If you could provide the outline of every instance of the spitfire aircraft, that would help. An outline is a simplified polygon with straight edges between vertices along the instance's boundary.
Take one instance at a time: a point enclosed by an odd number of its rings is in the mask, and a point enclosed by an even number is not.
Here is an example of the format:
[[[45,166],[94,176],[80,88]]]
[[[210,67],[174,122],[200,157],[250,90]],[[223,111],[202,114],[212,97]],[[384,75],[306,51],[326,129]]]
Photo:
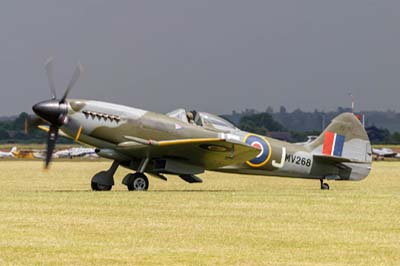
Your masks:
[[[352,113],[344,113],[335,118],[322,134],[313,141],[301,145],[284,142],[249,132],[242,131],[227,121],[215,115],[204,112],[191,111],[187,112],[182,108],[167,114],[161,114],[111,103],[91,100],[67,99],[69,93],[83,70],[79,64],[61,99],[57,99],[52,73],[52,59],[45,64],[51,92],[51,99],[35,104],[32,109],[39,117],[49,123],[45,167],[48,168],[59,133],[74,139],[75,141],[96,147],[96,152],[99,156],[113,160],[111,167],[94,175],[91,181],[91,186],[94,191],[111,190],[114,183],[114,175],[119,165],[135,172],[125,176],[122,182],[130,190],[147,190],[149,186],[147,175],[167,180],[164,174],[176,175],[190,183],[203,182],[197,175],[206,170],[240,174],[277,176],[320,180],[320,189],[329,189],[329,185],[323,180],[362,180],[370,173],[372,158],[371,147],[367,134],[358,119]]]

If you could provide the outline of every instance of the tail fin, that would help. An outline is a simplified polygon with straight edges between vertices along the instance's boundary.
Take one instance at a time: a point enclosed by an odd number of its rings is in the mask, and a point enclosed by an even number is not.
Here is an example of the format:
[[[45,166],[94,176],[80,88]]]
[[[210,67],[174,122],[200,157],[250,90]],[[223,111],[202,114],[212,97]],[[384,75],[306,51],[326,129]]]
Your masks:
[[[364,178],[369,174],[372,158],[371,145],[367,134],[363,126],[353,113],[343,113],[335,118],[318,138],[312,142],[304,145],[310,152],[314,154],[314,158],[326,164],[335,165],[339,168],[342,167],[349,168],[345,177],[340,175],[340,179],[344,179],[359,180]]]
[[[12,147],[12,149],[10,151],[11,154],[13,154],[17,152],[17,147],[13,146],[15,147]]]

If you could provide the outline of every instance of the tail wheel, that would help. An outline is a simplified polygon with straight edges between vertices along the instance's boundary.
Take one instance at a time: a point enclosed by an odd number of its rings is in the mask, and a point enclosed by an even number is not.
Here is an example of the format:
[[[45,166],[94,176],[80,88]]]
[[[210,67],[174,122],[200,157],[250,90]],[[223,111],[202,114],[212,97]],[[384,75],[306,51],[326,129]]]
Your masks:
[[[323,182],[323,179],[320,179],[320,182],[321,190],[329,190],[330,189],[329,184]]]
[[[329,190],[330,189],[329,184],[325,183],[324,182],[321,186],[321,189],[324,190]]]
[[[142,173],[135,173],[130,176],[128,184],[128,190],[131,191],[144,191],[148,190],[149,184],[148,178]]]

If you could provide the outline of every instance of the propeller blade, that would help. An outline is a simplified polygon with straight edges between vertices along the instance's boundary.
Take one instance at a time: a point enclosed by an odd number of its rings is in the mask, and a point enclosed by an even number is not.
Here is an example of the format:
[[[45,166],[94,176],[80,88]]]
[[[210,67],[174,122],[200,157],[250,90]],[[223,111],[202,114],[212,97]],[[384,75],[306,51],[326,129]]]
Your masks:
[[[70,91],[75,84],[78,80],[80,76],[83,71],[83,68],[81,64],[79,62],[67,87],[65,92],[61,100],[60,99],[60,103],[64,103]]]
[[[33,119],[31,118],[25,120],[25,129],[24,127],[25,134],[29,134],[31,128],[35,128],[40,125],[48,125],[49,123],[41,118],[39,117],[34,117]]]
[[[48,169],[50,163],[52,158],[53,153],[58,136],[58,129],[56,126],[52,125],[51,125],[48,133],[47,146],[45,162],[45,169]]]
[[[54,79],[53,70],[53,58],[51,57],[49,58],[48,58],[45,64],[45,67],[47,76],[50,89],[51,97],[52,100],[56,99],[56,92]]]

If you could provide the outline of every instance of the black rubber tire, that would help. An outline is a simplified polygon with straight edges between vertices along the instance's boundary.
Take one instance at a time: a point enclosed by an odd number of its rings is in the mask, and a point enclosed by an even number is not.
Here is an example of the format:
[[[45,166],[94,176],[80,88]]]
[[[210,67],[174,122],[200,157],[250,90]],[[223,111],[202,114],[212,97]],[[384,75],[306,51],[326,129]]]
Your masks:
[[[321,188],[323,190],[329,190],[330,189],[329,184],[325,183],[322,183]]]
[[[149,184],[148,178],[144,174],[140,173],[136,173],[131,175],[128,182],[128,186],[127,186],[129,191],[144,191],[148,190]]]
[[[93,182],[91,182],[91,187],[93,191],[110,191],[112,188],[112,186],[103,185]]]

